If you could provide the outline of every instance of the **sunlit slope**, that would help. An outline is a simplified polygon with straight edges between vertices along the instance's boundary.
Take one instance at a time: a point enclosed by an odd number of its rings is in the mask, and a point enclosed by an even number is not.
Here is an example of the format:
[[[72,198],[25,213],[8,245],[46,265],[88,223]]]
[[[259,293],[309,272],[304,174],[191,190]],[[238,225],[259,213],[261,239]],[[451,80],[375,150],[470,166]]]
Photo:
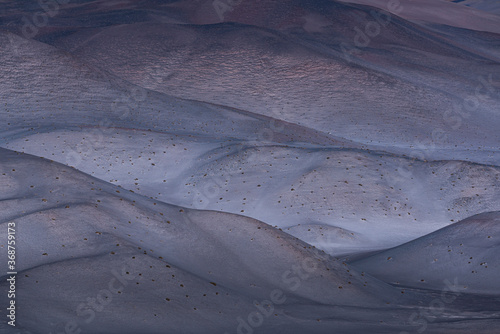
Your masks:
[[[59,131],[34,135],[9,141],[5,147],[46,157],[75,167],[91,175],[154,199],[196,209],[207,209],[245,215],[284,229],[332,254],[337,254],[391,247],[424,235],[454,222],[482,212],[500,209],[498,188],[500,172],[497,167],[460,161],[425,161],[379,152],[334,148],[319,148],[240,141],[224,142],[201,138],[134,130],[112,129],[107,137],[93,142],[92,132],[87,130],[79,132]],[[339,236],[334,228],[346,229],[357,236],[352,240],[351,235]]]

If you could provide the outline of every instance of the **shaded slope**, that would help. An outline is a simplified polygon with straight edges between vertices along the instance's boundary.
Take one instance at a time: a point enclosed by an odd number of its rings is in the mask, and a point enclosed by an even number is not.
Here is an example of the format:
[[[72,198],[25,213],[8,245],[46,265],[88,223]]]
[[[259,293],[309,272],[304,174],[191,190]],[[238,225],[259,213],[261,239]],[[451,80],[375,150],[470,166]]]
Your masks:
[[[500,270],[498,259],[500,231],[500,215],[498,211],[476,215],[405,244],[366,258],[353,262],[352,265],[373,275],[387,282],[420,288],[439,289],[443,286],[443,279],[453,280],[457,278],[462,292],[500,295],[500,285],[497,278]]]
[[[346,2],[372,6],[391,11],[393,13],[406,19],[418,22],[447,25],[468,29],[500,33],[500,17],[495,14],[454,3],[445,1],[423,0],[414,1],[410,0],[402,0],[395,2],[390,2],[382,0],[351,0]]]

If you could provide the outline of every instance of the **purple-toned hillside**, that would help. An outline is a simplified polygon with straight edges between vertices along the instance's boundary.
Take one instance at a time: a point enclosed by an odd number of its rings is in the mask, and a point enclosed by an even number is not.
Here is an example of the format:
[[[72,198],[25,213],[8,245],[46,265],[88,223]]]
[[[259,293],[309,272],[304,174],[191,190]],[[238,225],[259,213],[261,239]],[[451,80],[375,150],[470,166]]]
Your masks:
[[[500,202],[500,21],[498,1],[392,0],[315,1],[305,0],[112,0],[0,1],[0,334],[55,333],[281,334],[382,333],[497,333],[500,326],[499,300]]]

